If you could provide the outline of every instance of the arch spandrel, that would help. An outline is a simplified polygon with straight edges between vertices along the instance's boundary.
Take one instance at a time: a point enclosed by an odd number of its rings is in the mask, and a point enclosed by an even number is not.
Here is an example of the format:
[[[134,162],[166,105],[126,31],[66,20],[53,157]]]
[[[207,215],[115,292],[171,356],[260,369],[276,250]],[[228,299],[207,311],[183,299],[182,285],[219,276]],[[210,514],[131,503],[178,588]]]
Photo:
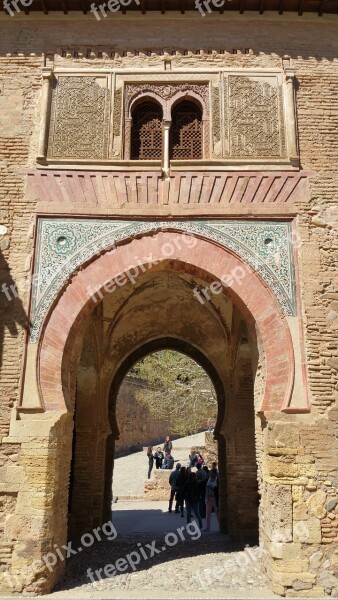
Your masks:
[[[96,302],[88,294],[88,281],[94,289],[100,291],[100,299],[109,293],[105,288],[113,279],[121,275],[129,268],[133,257],[145,257],[152,251],[152,260],[159,265],[163,259],[162,249],[165,244],[176,245],[175,258],[171,260],[172,268],[196,275],[206,282],[219,281],[224,273],[236,272],[243,268],[244,262],[228,250],[220,247],[210,241],[197,238],[197,242],[194,248],[189,248],[183,238],[183,233],[165,231],[152,233],[151,239],[146,236],[134,239],[123,246],[118,246],[114,252],[102,254],[84,267],[75,275],[46,320],[39,351],[44,360],[39,361],[38,376],[43,403],[46,409],[66,409],[69,400],[65,386],[67,366],[74,363],[73,344],[84,320],[93,310]],[[247,319],[255,324],[264,353],[266,368],[265,392],[261,410],[281,410],[289,404],[293,385],[294,371],[293,349],[291,336],[287,321],[273,293],[253,270],[247,271],[248,275],[241,280],[234,281],[232,286],[226,289],[226,293]]]

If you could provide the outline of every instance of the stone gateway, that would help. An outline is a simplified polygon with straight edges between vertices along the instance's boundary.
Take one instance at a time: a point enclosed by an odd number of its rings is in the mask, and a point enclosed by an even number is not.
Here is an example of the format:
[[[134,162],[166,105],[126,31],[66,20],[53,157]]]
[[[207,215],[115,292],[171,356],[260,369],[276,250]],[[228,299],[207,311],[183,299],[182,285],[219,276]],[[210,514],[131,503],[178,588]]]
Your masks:
[[[47,594],[63,576],[68,545],[110,522],[115,445],[120,436],[116,407],[121,383],[133,364],[152,352],[169,349],[184,353],[204,368],[216,391],[218,411],[214,434],[218,444],[220,530],[236,542],[256,539],[271,592],[288,597],[338,597],[338,274],[338,110],[338,6],[336,0],[233,0],[226,2],[143,0],[92,8],[87,0],[33,0],[28,4],[8,0],[0,10],[0,369],[0,591]]]

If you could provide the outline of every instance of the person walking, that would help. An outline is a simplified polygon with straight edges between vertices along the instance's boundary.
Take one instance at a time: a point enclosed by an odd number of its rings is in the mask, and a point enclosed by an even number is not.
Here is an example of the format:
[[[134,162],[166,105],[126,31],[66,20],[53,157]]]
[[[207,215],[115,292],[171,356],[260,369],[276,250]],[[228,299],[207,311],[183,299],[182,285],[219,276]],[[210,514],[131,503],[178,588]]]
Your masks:
[[[169,436],[167,436],[163,446],[163,451],[164,453],[171,452],[172,450],[172,443]]]
[[[174,498],[177,492],[177,479],[179,475],[181,467],[181,463],[177,463],[176,466],[176,470],[172,471],[169,477],[169,483],[171,488],[170,492],[169,505],[168,512],[172,512],[172,506]],[[175,512],[178,512],[178,505],[177,496],[176,498],[176,507]]]
[[[155,453],[155,457],[156,469],[161,469],[162,467],[163,462],[164,458],[164,454],[161,449],[162,448],[158,447],[156,452]]]
[[[206,531],[210,531],[210,525],[212,509],[213,508],[219,523],[219,514],[216,499],[216,488],[218,487],[217,480],[217,471],[213,469],[210,472],[210,476],[207,482],[206,489],[205,501],[206,507]]]
[[[150,479],[152,470],[153,469],[154,461],[153,449],[152,447],[148,447],[147,453],[148,461],[148,479]]]
[[[177,477],[176,484],[177,490],[176,494],[177,504],[175,511],[176,513],[181,512],[181,517],[184,517],[184,510],[185,490],[186,486],[188,477],[186,472],[186,468],[183,466],[180,470],[179,476]]]
[[[191,523],[191,516],[193,512],[198,521],[199,528],[202,529],[202,520],[199,511],[199,485],[197,481],[195,472],[191,472],[185,489],[185,497],[187,516],[187,524]]]

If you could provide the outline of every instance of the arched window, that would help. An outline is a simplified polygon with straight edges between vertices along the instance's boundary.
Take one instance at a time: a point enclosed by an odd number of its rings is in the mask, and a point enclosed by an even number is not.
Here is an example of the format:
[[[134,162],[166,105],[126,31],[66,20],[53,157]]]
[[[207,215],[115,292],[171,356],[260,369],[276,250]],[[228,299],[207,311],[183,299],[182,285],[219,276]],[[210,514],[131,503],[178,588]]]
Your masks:
[[[172,159],[188,159],[186,160],[202,159],[202,110],[193,102],[184,100],[175,106],[172,111],[171,142],[170,155]]]
[[[162,127],[162,109],[156,102],[146,101],[136,107],[132,113],[131,144],[131,160],[160,160],[162,157],[163,138]]]

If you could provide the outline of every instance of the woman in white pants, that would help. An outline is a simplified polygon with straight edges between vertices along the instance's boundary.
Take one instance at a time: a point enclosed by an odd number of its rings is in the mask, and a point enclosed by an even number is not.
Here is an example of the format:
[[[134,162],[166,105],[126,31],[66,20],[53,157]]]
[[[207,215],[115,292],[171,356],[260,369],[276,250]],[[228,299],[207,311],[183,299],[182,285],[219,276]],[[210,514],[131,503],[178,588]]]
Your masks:
[[[212,509],[214,508],[215,513],[219,523],[219,514],[216,499],[216,489],[218,486],[217,475],[217,471],[213,468],[210,473],[210,476],[207,482],[206,489],[205,503],[206,505],[206,531],[210,531],[210,525]]]

